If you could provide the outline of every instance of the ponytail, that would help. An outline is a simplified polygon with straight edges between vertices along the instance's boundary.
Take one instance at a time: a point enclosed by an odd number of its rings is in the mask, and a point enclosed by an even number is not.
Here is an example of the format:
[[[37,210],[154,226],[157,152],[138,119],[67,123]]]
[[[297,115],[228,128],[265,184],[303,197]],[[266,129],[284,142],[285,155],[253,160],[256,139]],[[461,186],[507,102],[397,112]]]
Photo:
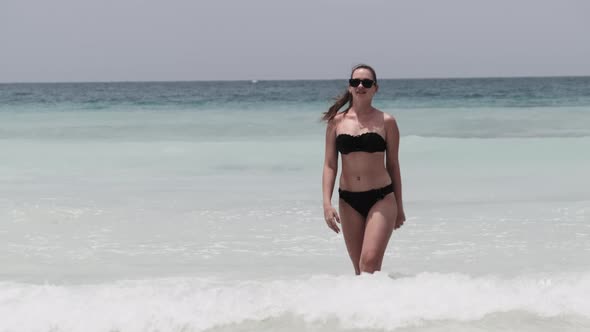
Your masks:
[[[341,108],[347,103],[350,105],[347,108],[344,112],[348,111],[348,109],[350,109],[352,102],[352,95],[349,91],[345,91],[347,92],[340,96],[339,96],[332,106],[330,107],[328,111],[323,113],[323,115],[322,120],[327,121],[329,121],[333,119]]]

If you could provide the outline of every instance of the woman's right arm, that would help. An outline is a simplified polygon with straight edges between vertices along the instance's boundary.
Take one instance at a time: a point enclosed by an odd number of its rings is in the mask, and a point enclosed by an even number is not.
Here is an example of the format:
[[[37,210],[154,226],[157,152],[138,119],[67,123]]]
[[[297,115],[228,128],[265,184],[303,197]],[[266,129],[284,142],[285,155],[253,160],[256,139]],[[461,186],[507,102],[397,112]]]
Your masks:
[[[325,220],[331,229],[338,233],[339,229],[336,223],[339,222],[339,217],[335,209],[333,208],[331,200],[338,169],[338,152],[336,148],[336,119],[332,119],[327,123],[325,143],[325,155],[322,178],[323,207]]]

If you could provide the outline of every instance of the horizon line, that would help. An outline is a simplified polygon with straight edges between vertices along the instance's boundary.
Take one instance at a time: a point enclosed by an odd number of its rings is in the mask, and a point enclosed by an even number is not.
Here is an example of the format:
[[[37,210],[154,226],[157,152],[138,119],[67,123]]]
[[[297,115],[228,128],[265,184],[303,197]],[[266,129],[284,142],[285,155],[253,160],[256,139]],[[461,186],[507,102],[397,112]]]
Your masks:
[[[292,79],[221,79],[209,80],[205,79],[201,80],[197,79],[177,80],[114,80],[110,81],[106,80],[88,81],[7,81],[0,81],[0,84],[80,84],[103,83],[180,83],[203,82],[245,82],[249,81],[254,83],[256,82],[289,81],[333,81],[342,80],[345,78],[299,78],[295,79],[291,78]],[[439,77],[412,77],[380,78],[377,80],[442,80],[463,79],[467,80],[472,79],[511,79],[534,78],[570,78],[568,77],[579,78],[590,77],[590,74],[581,74],[579,75],[533,75],[511,76],[461,76]]]

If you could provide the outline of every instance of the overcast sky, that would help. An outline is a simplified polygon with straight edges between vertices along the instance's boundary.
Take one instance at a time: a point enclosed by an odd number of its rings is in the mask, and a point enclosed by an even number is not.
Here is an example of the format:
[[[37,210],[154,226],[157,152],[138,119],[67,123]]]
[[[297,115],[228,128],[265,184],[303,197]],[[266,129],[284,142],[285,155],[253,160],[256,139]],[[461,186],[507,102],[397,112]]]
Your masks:
[[[362,62],[373,65],[381,78],[590,75],[590,1],[585,0],[326,0],[52,0],[0,0],[0,82],[193,80],[272,79],[317,79],[346,77],[354,64]]]

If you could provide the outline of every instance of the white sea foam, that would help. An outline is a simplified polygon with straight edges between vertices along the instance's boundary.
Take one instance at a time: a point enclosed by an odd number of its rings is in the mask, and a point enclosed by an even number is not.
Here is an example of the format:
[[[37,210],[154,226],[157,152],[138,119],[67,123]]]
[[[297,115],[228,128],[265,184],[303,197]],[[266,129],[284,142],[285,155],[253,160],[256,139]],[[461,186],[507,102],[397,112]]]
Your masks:
[[[315,276],[307,279],[287,280],[227,282],[203,279],[169,279],[134,281],[124,281],[108,284],[69,286],[0,283],[0,331],[51,331],[202,331],[217,327],[248,322],[257,322],[291,316],[307,325],[322,326],[335,323],[342,328],[373,329],[390,330],[401,327],[417,326],[434,321],[452,321],[467,322],[480,320],[490,315],[506,313],[525,314],[545,318],[561,316],[574,316],[586,320],[590,319],[590,274],[532,275],[508,279],[492,277],[472,277],[462,274],[423,273],[413,276],[390,277],[385,272],[374,275],[350,276]]]

